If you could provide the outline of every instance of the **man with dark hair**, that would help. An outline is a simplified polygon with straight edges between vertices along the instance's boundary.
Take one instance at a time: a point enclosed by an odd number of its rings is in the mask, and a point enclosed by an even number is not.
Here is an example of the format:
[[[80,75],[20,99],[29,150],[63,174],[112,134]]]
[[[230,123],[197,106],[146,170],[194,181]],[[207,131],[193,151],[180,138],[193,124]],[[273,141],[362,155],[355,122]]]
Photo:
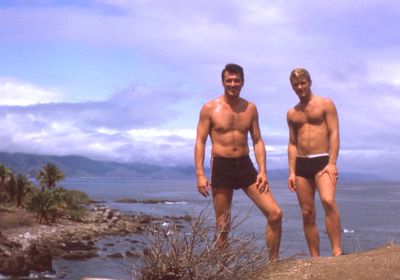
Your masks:
[[[222,83],[224,80],[224,76],[225,72],[233,73],[237,73],[242,77],[242,81],[244,84],[244,73],[243,68],[239,65],[231,63],[228,63],[222,71],[221,74]]]
[[[311,89],[312,82],[308,70],[297,68],[291,72],[290,81],[292,87],[301,102],[287,112],[287,119],[289,130],[289,139],[288,152],[289,170],[288,187],[292,192],[296,192],[302,213],[304,231],[311,257],[319,256],[319,235],[316,220],[316,214],[314,198],[317,189],[325,212],[326,230],[331,243],[333,256],[341,255],[341,237],[340,214],[335,199],[335,195],[338,172],[336,165],[339,149],[339,125],[337,112],[334,103],[329,99],[314,95]]]
[[[197,130],[197,135],[194,154],[195,160],[198,192],[205,197],[209,197],[209,190],[212,194],[218,233],[216,243],[218,247],[226,246],[230,225],[230,212],[234,189],[242,189],[258,207],[266,217],[268,221],[266,232],[266,243],[269,254],[269,261],[278,260],[281,234],[281,225],[282,211],[271,194],[266,172],[266,152],[259,126],[257,109],[254,104],[240,97],[240,93],[244,83],[244,76],[242,67],[235,64],[227,64],[222,73],[222,84],[224,88],[224,94],[206,103],[201,110]],[[211,185],[205,175],[204,170],[205,147],[209,135],[212,143],[211,151],[212,163]],[[254,152],[258,167],[258,172],[255,168],[249,156],[248,134],[250,133],[253,142]]]

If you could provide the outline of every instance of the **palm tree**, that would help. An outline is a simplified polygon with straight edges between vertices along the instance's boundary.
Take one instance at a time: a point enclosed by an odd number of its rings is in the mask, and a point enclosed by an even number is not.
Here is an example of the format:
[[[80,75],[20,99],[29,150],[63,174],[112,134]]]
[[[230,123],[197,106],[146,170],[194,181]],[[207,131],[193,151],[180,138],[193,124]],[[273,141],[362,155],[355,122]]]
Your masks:
[[[0,163],[0,201],[2,201],[4,199],[3,194],[5,186],[6,183],[9,177],[12,173],[11,169],[7,168],[7,167]]]
[[[22,175],[20,173],[17,177],[16,182],[16,193],[15,191],[16,205],[18,207],[23,208],[23,206],[22,202],[24,197],[27,193],[31,192],[33,185],[30,181],[26,175]]]
[[[59,181],[64,180],[65,176],[62,170],[58,168],[55,164],[51,163],[48,163],[39,171],[36,177],[40,183],[40,186],[41,184],[43,191],[45,188],[50,189],[54,189]]]
[[[29,210],[36,213],[38,218],[38,222],[41,224],[45,222],[47,223],[48,221],[48,216],[47,214],[49,213],[53,203],[52,200],[52,195],[50,190],[43,189],[40,191],[34,191],[32,196],[27,205],[28,210]]]
[[[16,177],[14,174],[10,174],[5,184],[5,190],[7,194],[9,202],[10,201],[14,201],[16,197],[17,181]]]

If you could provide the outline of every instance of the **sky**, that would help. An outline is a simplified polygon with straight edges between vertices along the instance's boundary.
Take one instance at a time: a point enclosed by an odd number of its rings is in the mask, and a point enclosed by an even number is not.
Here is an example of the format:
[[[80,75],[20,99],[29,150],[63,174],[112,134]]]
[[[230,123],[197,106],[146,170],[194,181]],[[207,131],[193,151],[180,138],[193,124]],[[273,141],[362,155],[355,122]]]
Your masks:
[[[204,103],[223,94],[220,73],[225,64],[232,62],[243,66],[245,73],[245,85],[240,95],[256,104],[259,114],[261,131],[267,148],[267,169],[287,169],[287,153],[288,133],[285,113],[299,101],[291,88],[288,77],[292,68],[303,67],[309,70],[313,83],[312,89],[315,94],[330,98],[334,101],[339,114],[341,145],[338,167],[341,171],[380,174],[389,178],[397,178],[400,162],[400,122],[397,118],[400,108],[400,6],[399,0],[297,1],[282,0],[258,1],[119,0],[57,1],[2,0],[0,6],[0,151],[55,155],[79,155],[98,160],[109,160],[123,162],[141,162],[168,166],[193,165],[193,150],[199,111]]]

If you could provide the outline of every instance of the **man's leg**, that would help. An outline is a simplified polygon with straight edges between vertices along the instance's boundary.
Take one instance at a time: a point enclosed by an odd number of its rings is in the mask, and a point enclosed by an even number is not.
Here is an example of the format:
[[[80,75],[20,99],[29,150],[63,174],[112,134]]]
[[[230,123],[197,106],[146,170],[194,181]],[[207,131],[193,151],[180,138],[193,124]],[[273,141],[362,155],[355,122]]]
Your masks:
[[[227,241],[230,228],[230,220],[231,206],[233,194],[233,189],[229,188],[212,188],[213,201],[216,218],[217,233],[216,240],[216,247],[221,248],[227,245]]]
[[[270,192],[261,194],[257,189],[255,183],[247,188],[243,188],[244,191],[254,202],[266,217],[268,221],[266,232],[266,244],[268,251],[269,257],[269,261],[276,261],[279,257],[279,250],[281,237],[282,225],[281,227],[282,214],[282,210],[278,205]]]
[[[320,255],[319,244],[320,240],[319,237],[318,228],[316,223],[316,219],[315,200],[314,202],[316,188],[312,181],[300,176],[296,176],[296,192],[301,210],[303,219],[303,223],[304,231],[307,243],[311,257],[316,257]]]
[[[341,255],[342,251],[341,246],[341,231],[340,214],[335,199],[336,186],[332,182],[328,174],[324,172],[321,176],[317,176],[316,179],[317,186],[321,201],[325,211],[325,220],[327,233],[331,243],[332,249],[332,255],[335,256]]]

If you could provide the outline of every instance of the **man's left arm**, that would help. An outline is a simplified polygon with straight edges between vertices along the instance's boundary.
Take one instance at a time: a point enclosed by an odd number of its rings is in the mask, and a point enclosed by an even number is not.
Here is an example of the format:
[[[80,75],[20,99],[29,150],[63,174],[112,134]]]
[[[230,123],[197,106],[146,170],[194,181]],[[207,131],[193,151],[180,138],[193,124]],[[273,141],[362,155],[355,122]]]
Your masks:
[[[334,185],[336,183],[338,176],[338,172],[336,164],[337,162],[339,151],[340,142],[339,131],[339,125],[338,114],[335,105],[331,100],[326,100],[326,122],[328,131],[329,139],[329,160],[328,164],[325,169],[328,173]]]
[[[257,181],[256,184],[257,188],[261,193],[265,193],[269,191],[269,185],[267,177],[266,166],[266,151],[264,142],[262,138],[260,129],[259,125],[257,108],[254,106],[254,113],[251,127],[250,132],[252,139],[254,151],[255,156],[258,167],[259,173],[257,177]]]

